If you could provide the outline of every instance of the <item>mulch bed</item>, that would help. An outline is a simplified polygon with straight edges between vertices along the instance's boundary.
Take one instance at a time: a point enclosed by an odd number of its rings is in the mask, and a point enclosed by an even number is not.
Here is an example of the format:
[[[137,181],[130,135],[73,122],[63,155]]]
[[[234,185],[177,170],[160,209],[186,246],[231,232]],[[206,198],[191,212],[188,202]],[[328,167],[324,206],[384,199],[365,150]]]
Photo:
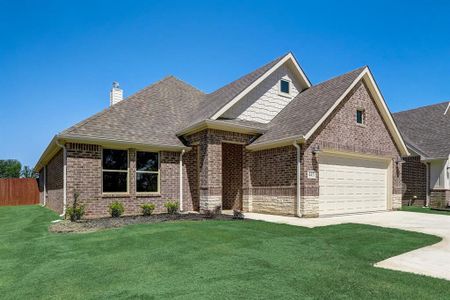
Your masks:
[[[215,216],[214,218],[208,218],[201,214],[178,214],[174,215],[166,214],[157,214],[149,216],[125,216],[118,218],[106,217],[108,218],[89,219],[72,222],[69,220],[65,220],[49,225],[49,231],[55,233],[75,233],[92,232],[110,228],[118,228],[123,226],[135,224],[158,223],[170,221],[193,221],[216,220],[234,220],[233,216],[220,214]]]

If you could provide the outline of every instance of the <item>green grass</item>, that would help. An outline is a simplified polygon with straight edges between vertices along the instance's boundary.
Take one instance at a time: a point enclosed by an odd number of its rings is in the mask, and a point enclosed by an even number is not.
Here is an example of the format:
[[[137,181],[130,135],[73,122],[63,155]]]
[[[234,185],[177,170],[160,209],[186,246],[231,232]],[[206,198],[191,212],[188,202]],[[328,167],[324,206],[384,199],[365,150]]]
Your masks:
[[[401,210],[403,211],[414,212],[422,213],[435,214],[445,215],[450,216],[450,212],[448,211],[433,210],[429,208],[424,207],[408,206],[403,206]]]
[[[114,298],[167,299],[234,299],[238,298],[253,299],[435,299],[447,297],[450,290],[450,282],[411,274],[374,268],[373,263],[404,252],[438,242],[438,237],[423,234],[363,225],[348,224],[311,229],[253,221],[213,221],[166,223],[136,225],[93,233],[77,234],[50,234],[47,230],[50,221],[56,219],[56,214],[37,206],[21,207],[0,207],[0,294],[2,299],[110,299]]]

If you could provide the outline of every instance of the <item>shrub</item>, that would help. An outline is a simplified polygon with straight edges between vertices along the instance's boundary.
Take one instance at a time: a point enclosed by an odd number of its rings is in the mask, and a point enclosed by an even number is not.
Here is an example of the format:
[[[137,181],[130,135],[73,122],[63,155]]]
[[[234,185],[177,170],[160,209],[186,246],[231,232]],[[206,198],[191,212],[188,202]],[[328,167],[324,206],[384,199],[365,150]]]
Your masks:
[[[85,209],[84,205],[82,205],[78,204],[79,193],[78,192],[74,192],[74,201],[72,207],[67,208],[65,217],[67,220],[67,218],[71,220],[73,222],[77,221],[81,219],[85,213]]]
[[[178,207],[179,207],[178,203],[174,201],[175,202],[168,201],[170,202],[168,202],[163,205],[167,208],[167,212],[170,214],[176,214],[178,211]]]
[[[216,217],[216,216],[221,214],[221,209],[222,209],[220,205],[218,206],[217,206],[213,209],[208,210],[204,210],[204,214],[205,218],[212,219]]]
[[[109,211],[111,215],[111,217],[115,217],[116,218],[120,217],[123,213],[124,212],[124,208],[123,204],[117,201],[115,201],[109,205]]]
[[[155,208],[155,205],[150,203],[149,204],[145,204],[141,205],[142,211],[143,216],[150,216],[153,212]]]
[[[237,219],[241,220],[244,219],[244,214],[239,210],[233,210],[233,219]]]

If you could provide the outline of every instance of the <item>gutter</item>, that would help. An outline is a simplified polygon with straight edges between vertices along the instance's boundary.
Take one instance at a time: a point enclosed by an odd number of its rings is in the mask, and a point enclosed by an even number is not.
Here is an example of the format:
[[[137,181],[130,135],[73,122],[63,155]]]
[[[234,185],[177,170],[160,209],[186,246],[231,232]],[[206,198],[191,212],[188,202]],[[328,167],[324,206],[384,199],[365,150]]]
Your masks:
[[[297,167],[296,182],[297,186],[296,187],[297,189],[296,194],[297,214],[298,217],[302,217],[300,206],[301,202],[301,162],[300,157],[301,153],[300,150],[300,146],[296,143],[298,142],[294,142],[293,145],[296,149],[297,155]]]
[[[56,140],[56,145],[63,149],[63,211],[61,215],[60,213],[60,217],[64,217],[66,213],[67,199],[67,152],[65,144],[64,145],[60,144],[58,140]]]
[[[183,211],[183,161],[182,159],[185,152],[185,150],[183,149],[180,154],[179,167],[179,197],[180,211]]]

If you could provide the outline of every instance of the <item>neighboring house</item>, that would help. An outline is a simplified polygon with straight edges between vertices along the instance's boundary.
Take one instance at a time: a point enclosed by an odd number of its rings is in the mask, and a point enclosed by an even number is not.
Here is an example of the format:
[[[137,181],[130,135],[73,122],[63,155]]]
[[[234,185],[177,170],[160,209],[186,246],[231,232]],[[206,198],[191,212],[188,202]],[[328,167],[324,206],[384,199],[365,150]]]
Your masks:
[[[404,158],[405,162],[402,166],[403,172],[403,181],[406,188],[403,201],[406,205],[410,200],[415,199],[415,205],[447,206],[450,202],[450,110],[450,102],[446,102],[401,112],[394,114],[394,118],[398,126],[412,156]]]
[[[223,210],[238,209],[245,211],[313,217],[326,215],[396,209],[401,207],[402,189],[400,157],[408,155],[407,149],[368,67],[363,67],[313,86],[292,54],[289,53],[211,93],[207,94],[171,76],[151,85],[122,101],[120,89],[116,84],[111,93],[111,107],[69,128],[55,136],[35,167],[40,173],[42,200],[49,207],[61,213],[72,203],[74,191],[80,192],[80,201],[86,205],[87,216],[106,216],[108,204],[115,200],[124,203],[127,214],[139,214],[141,203],[156,203],[156,212],[163,212],[165,201],[179,201],[182,211],[202,211],[220,206]]]

